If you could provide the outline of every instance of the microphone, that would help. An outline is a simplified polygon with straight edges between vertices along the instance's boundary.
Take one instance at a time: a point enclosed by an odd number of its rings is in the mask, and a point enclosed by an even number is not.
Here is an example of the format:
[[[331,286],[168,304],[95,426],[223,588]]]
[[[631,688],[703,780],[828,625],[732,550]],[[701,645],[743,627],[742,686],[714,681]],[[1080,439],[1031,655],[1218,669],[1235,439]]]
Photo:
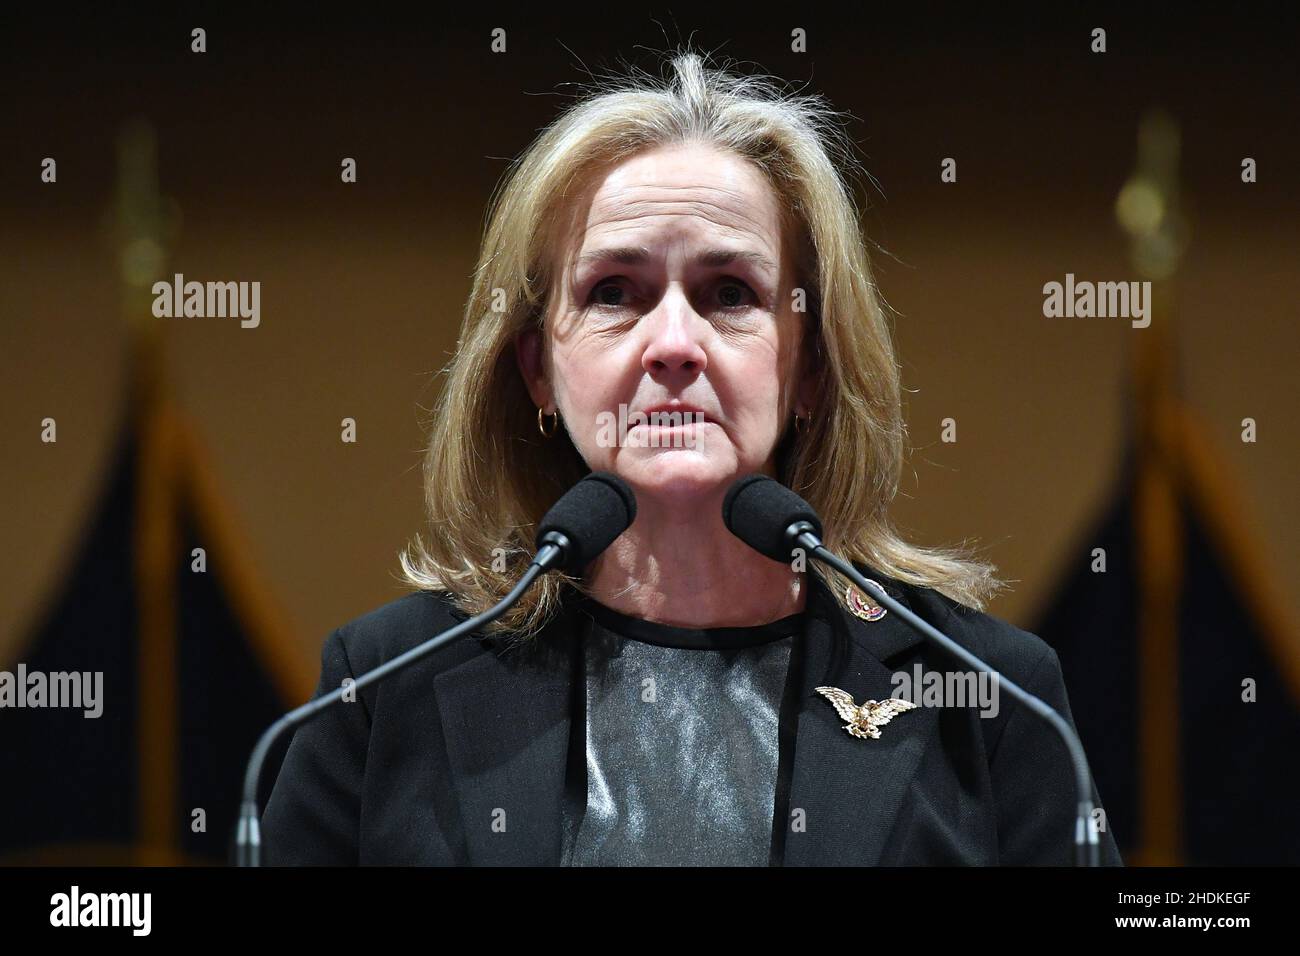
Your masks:
[[[767,557],[783,563],[791,561],[793,549],[800,546],[796,538],[799,533],[811,530],[819,539],[823,532],[821,523],[812,507],[790,489],[770,477],[760,474],[753,474],[733,482],[723,500],[723,520],[728,529],[747,544]]]
[[[240,813],[236,833],[236,859],[239,866],[260,866],[262,844],[256,794],[263,764],[272,746],[283,733],[309,721],[350,695],[403,669],[437,649],[503,615],[543,572],[558,569],[577,574],[631,525],[636,515],[635,495],[626,483],[611,473],[597,472],[585,476],[557,501],[542,519],[536,538],[537,554],[513,589],[494,607],[453,627],[360,676],[351,683],[307,702],[279,719],[261,735],[246,765]]]
[[[611,473],[597,472],[588,475],[557,501],[539,524],[536,540],[538,551],[537,561],[545,560],[547,569],[557,568],[573,574],[578,573],[601,553],[632,524],[636,516],[635,494],[625,482]],[[548,551],[549,547],[557,550],[554,556]]]
[[[830,565],[926,637],[975,670],[989,672],[1012,696],[1055,728],[1070,752],[1078,795],[1075,834],[1076,866],[1099,866],[1099,840],[1090,822],[1093,810],[1091,781],[1082,744],[1070,724],[1046,702],[1027,692],[887,594],[884,589],[869,581],[851,564],[821,546],[822,526],[813,508],[797,494],[769,476],[755,474],[737,480],[728,491],[723,504],[723,520],[730,531],[747,544],[774,561],[790,562],[794,549],[802,549],[824,564]]]

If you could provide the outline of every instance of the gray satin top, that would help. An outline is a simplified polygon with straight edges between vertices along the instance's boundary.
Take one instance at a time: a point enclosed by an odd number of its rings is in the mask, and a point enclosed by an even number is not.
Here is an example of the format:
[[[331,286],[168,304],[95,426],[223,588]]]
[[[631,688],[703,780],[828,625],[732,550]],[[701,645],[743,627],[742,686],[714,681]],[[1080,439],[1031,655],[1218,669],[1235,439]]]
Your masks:
[[[793,641],[803,628],[803,613],[755,627],[700,629],[677,628],[626,616],[586,598],[579,607],[593,622],[584,645],[585,681],[586,807],[563,860],[566,865],[657,865],[768,866],[778,772],[779,717]]]

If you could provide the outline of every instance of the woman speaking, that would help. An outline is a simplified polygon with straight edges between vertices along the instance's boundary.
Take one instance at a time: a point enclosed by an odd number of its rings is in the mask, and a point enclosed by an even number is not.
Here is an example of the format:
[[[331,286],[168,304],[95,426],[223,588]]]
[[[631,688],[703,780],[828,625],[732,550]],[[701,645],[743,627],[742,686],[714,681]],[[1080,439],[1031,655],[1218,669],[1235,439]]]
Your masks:
[[[909,545],[893,529],[888,510],[898,488],[905,438],[897,363],[852,200],[853,146],[820,97],[788,94],[775,80],[730,74],[687,52],[672,59],[666,81],[636,75],[603,86],[551,123],[511,169],[491,208],[456,354],[434,415],[425,471],[429,527],[401,557],[414,592],[335,630],[324,644],[317,697],[500,602],[531,562],[537,522],[562,494],[589,472],[612,472],[635,492],[635,521],[579,574],[546,574],[501,619],[329,710],[294,735],[263,819],[266,860],[273,864],[596,865],[1070,865],[1077,799],[1068,751],[1050,725],[1009,697],[983,694],[890,706],[901,685],[923,674],[953,675],[957,663],[835,571],[768,558],[727,530],[722,501],[737,477],[768,475],[806,499],[824,522],[823,541],[899,602],[1072,720],[1057,656],[1042,640],[980,611],[999,582],[970,555]],[[1101,862],[1121,863],[1112,834],[1101,826]],[[943,688],[987,687],[987,682],[945,680]]]

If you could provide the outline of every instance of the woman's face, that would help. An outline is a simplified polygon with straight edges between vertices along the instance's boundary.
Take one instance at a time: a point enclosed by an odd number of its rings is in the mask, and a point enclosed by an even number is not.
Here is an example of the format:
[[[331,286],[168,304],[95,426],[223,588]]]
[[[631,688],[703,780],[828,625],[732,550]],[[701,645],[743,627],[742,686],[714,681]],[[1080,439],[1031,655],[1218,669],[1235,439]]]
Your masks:
[[[638,495],[676,502],[723,492],[735,478],[755,471],[775,475],[774,449],[795,412],[808,414],[814,394],[813,374],[804,369],[800,347],[804,314],[794,311],[794,260],[776,197],[761,172],[744,159],[697,143],[644,152],[594,177],[571,207],[570,235],[559,244],[547,315],[548,347],[543,350],[536,330],[523,332],[516,341],[519,366],[535,403],[549,413],[558,409],[575,445],[592,471],[613,471],[629,483]],[[703,413],[704,422],[678,426],[638,424],[636,414],[661,408]]]

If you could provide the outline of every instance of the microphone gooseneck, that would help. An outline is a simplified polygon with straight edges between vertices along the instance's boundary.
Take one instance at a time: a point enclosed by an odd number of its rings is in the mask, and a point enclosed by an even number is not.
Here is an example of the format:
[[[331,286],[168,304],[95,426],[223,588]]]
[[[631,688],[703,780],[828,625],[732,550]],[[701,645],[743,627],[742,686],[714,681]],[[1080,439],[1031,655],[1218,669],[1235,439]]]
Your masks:
[[[791,562],[795,549],[802,549],[815,559],[836,569],[879,603],[975,671],[990,672],[996,679],[999,687],[1006,687],[1013,697],[1053,726],[1066,744],[1072,762],[1078,795],[1075,834],[1076,866],[1097,866],[1099,862],[1099,840],[1091,821],[1093,809],[1091,780],[1083,747],[1071,725],[1047,703],[1023,689],[886,593],[881,587],[867,580],[855,567],[821,545],[822,526],[813,508],[793,491],[768,476],[755,474],[738,479],[730,488],[723,503],[723,522],[737,537],[772,560]]]
[[[538,552],[514,588],[494,607],[453,627],[377,667],[344,686],[313,699],[280,718],[261,735],[250,756],[244,778],[240,812],[236,832],[236,863],[241,866],[260,866],[262,843],[256,795],[263,766],[270,749],[282,734],[307,722],[344,699],[355,700],[358,691],[402,670],[437,649],[497,619],[514,605],[540,575],[556,568],[577,574],[630,526],[636,515],[635,495],[627,484],[610,473],[591,473],[574,485],[545,515],[537,533]]]

